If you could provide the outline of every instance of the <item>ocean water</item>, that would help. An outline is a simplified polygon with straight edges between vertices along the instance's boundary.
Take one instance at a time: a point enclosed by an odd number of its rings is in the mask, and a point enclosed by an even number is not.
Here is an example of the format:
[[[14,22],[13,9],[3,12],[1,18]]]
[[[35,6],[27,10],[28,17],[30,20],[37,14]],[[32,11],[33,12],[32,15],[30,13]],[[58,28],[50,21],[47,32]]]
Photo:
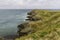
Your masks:
[[[0,9],[0,36],[2,36],[12,34],[16,34],[17,32],[17,27],[20,23],[25,22],[24,20],[26,19],[27,13],[31,10],[27,9],[28,10],[24,9]]]

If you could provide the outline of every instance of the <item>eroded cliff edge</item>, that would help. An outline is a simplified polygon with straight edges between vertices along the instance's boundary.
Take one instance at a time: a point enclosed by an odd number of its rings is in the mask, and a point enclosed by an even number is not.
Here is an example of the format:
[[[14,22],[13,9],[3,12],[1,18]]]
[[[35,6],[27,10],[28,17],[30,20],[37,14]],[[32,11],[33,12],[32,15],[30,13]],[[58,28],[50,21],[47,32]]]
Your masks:
[[[19,28],[18,33],[20,37],[20,38],[15,39],[18,40],[60,40],[60,11],[55,11],[51,10],[53,11],[49,10],[33,10],[30,12],[26,14],[28,15],[27,18],[29,19],[25,19],[30,22],[23,23],[19,25],[18,26],[18,30]]]

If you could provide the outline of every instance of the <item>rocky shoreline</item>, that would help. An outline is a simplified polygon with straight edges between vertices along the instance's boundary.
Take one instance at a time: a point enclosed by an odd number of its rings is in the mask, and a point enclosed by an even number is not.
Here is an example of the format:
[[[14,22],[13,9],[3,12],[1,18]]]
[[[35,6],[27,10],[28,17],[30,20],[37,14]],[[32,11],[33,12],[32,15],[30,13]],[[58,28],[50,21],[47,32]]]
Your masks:
[[[16,40],[14,39],[19,37],[20,36],[16,35],[5,35],[7,36],[0,37],[0,40]]]
[[[10,35],[4,37],[7,38],[9,40],[27,40],[25,39],[30,40],[30,39],[33,40],[60,40],[60,12],[55,11],[57,12],[45,10],[32,10],[31,12],[27,13],[27,18],[29,18],[25,20],[29,22],[26,22],[22,23],[17,26],[18,30],[17,29],[18,36],[16,35]]]
[[[23,24],[18,25],[18,33],[20,37],[20,38],[16,38],[16,40],[60,40],[60,11],[55,11],[51,10],[53,11],[49,10],[33,10],[26,15],[28,15],[27,18],[29,19],[25,19],[30,22],[21,23]],[[21,36],[22,36],[23,37],[21,37]]]

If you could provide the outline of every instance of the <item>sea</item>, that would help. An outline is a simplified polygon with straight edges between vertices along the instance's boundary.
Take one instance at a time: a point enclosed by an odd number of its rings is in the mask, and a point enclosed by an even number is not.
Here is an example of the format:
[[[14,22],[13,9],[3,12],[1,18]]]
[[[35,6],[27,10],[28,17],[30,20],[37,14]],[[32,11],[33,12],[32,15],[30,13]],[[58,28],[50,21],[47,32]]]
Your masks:
[[[17,30],[18,30],[17,26],[22,23],[27,21],[25,21],[25,20],[27,16],[27,13],[31,11],[30,9],[0,9],[0,36],[10,35],[13,34],[11,35],[16,34],[17,34]]]

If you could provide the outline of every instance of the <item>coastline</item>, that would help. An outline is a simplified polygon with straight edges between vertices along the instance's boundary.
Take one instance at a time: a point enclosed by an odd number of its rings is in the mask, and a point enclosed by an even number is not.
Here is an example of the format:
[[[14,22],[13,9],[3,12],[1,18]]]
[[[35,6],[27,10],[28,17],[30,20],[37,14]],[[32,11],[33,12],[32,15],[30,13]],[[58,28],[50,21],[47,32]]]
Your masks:
[[[0,40],[16,40],[14,39],[19,37],[18,34],[11,34],[13,35],[9,34],[11,35],[0,36]]]

